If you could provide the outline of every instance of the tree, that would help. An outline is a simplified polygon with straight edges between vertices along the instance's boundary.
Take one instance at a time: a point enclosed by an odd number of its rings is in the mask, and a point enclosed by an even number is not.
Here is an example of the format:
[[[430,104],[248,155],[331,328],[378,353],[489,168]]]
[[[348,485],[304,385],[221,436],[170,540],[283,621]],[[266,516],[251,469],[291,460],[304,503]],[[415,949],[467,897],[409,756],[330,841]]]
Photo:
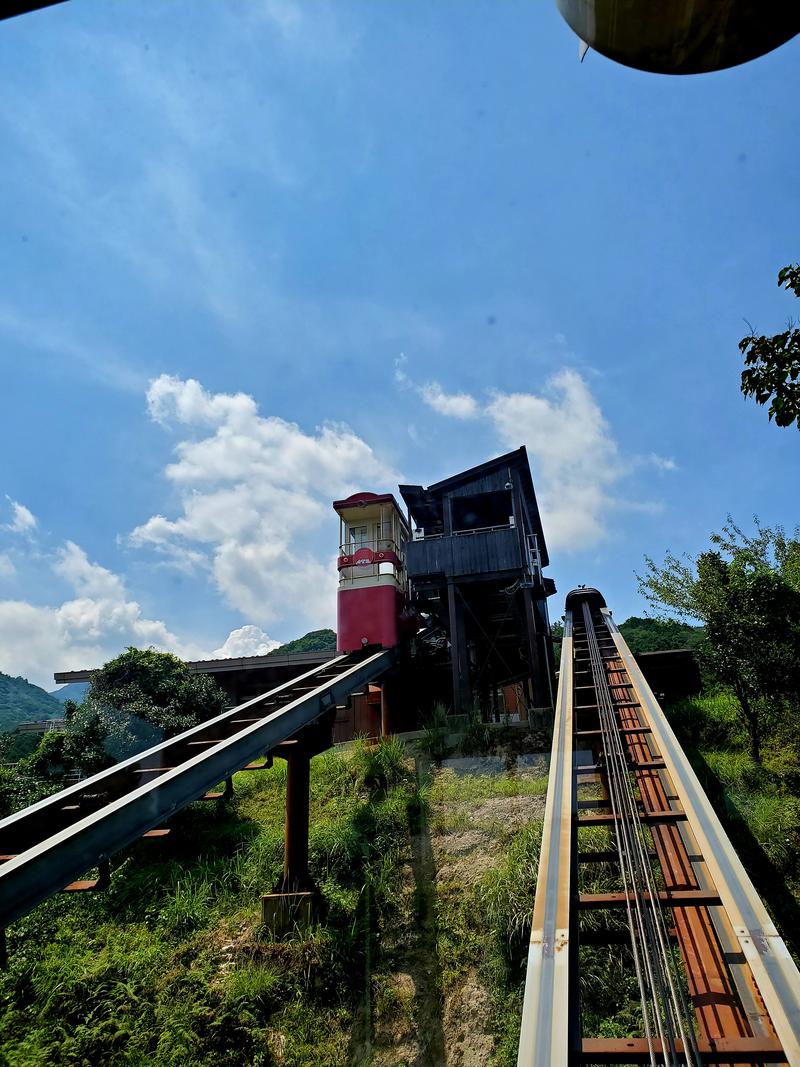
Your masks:
[[[730,517],[721,533],[711,535],[713,548],[694,559],[688,555],[679,559],[669,552],[662,567],[646,557],[646,574],[637,576],[640,590],[654,609],[702,621],[707,633],[702,649],[707,665],[720,682],[731,688],[739,704],[753,759],[760,761],[764,726],[784,708],[786,702],[800,700],[800,530],[788,538],[780,526],[769,530],[756,522],[756,536],[748,538]]]
[[[559,669],[562,645],[563,641],[564,627],[562,622],[556,621],[551,624],[551,634],[553,642],[553,649],[555,668]]]
[[[703,628],[689,625],[672,619],[668,620],[632,616],[618,626],[630,650],[635,653],[680,649],[696,649],[702,642],[705,635]]]
[[[777,426],[786,427],[795,423],[800,430],[800,330],[790,320],[787,330],[771,337],[755,335],[753,330],[738,343],[744,357],[745,369],[741,375],[741,391],[746,397],[751,396],[761,405],[770,401],[768,412],[770,421],[774,418]],[[778,274],[778,286],[792,291],[800,299],[800,265],[795,264],[781,269]]]
[[[191,673],[187,664],[170,653],[130,648],[95,672],[85,700],[79,705],[68,701],[64,705],[66,723],[64,758],[86,771],[97,770],[219,714],[224,707],[225,694],[210,677]]]

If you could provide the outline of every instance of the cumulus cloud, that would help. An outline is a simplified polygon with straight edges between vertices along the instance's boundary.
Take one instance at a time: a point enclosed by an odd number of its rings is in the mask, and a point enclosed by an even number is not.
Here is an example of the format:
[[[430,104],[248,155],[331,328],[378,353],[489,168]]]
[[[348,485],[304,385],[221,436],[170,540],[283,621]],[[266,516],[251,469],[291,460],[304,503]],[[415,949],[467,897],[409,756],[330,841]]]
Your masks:
[[[236,629],[232,630],[223,645],[213,651],[212,656],[216,658],[232,658],[265,655],[282,645],[279,641],[272,639],[259,627],[252,624],[248,624]]]
[[[433,381],[418,385],[409,376],[407,372],[408,359],[402,352],[394,361],[394,379],[396,384],[404,389],[410,389],[417,393],[424,403],[440,414],[460,419],[470,419],[476,417],[480,412],[479,404],[473,396],[464,392],[446,393],[439,382]]]
[[[260,413],[253,398],[245,394],[210,393],[199,382],[162,375],[151,383],[147,395],[148,413],[156,422],[185,434],[175,447],[175,460],[164,469],[180,500],[180,510],[175,516],[154,515],[130,532],[131,545],[151,548],[160,554],[187,551],[202,555],[215,585],[228,604],[259,626],[290,615],[314,626],[331,624],[334,609],[336,584],[334,529],[331,501],[367,486],[391,487],[399,478],[346,424],[326,423],[308,434],[295,423]],[[331,539],[323,556],[318,545],[327,524]]]
[[[11,521],[3,526],[4,529],[13,533],[25,536],[30,536],[36,528],[38,524],[37,519],[29,509],[21,503],[14,500],[11,497],[5,496],[12,508],[12,517]]]
[[[664,471],[676,470],[675,462],[652,453],[642,459],[622,458],[612,430],[586,380],[575,370],[566,368],[549,377],[540,393],[493,391],[484,403],[467,393],[447,393],[436,383],[417,386],[407,373],[405,356],[395,363],[395,380],[401,387],[414,389],[426,404],[444,416],[460,419],[485,419],[491,424],[500,447],[510,450],[524,443],[529,451],[548,547],[569,551],[589,548],[607,538],[609,516],[621,509],[653,512],[658,504],[620,499],[621,484],[634,467],[644,461]]]
[[[434,410],[443,415],[461,419],[467,419],[474,418],[478,413],[478,404],[472,396],[466,393],[446,394],[438,382],[430,382],[420,387],[420,394],[424,402]]]
[[[120,576],[90,559],[80,545],[68,540],[50,559],[50,570],[67,584],[73,596],[56,605],[35,605],[21,600],[0,600],[0,671],[14,675],[20,674],[46,689],[53,688],[53,671],[96,668],[129,646],[150,647],[175,653],[185,659],[200,659],[264,655],[280,644],[257,626],[246,625],[232,631],[222,645],[211,653],[195,641],[178,636],[161,620],[148,618],[137,601],[130,597]],[[7,557],[0,555],[0,577],[4,572],[3,565]]]
[[[183,641],[171,631],[163,621],[146,618],[138,602],[129,598],[121,578],[99,564],[91,562],[83,549],[71,541],[58,550],[51,563],[52,571],[67,583],[74,596],[57,605],[43,606],[12,600],[0,601],[0,669],[6,673],[21,674],[45,688],[53,687],[53,671],[96,667],[129,645],[172,651],[186,658],[198,658],[202,651],[195,643]]]
[[[550,547],[574,550],[587,548],[603,540],[607,534],[607,518],[613,506],[613,490],[624,474],[624,467],[610,427],[586,382],[577,371],[565,369],[549,378],[541,395],[530,393],[494,393],[485,410],[502,445],[510,449],[524,442],[529,450],[542,509],[545,532]]]

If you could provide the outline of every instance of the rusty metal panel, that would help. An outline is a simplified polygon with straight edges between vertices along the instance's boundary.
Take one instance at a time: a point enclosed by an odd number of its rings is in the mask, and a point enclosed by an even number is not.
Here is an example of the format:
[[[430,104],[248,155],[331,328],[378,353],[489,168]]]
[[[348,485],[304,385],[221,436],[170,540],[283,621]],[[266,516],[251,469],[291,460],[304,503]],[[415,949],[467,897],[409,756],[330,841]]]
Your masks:
[[[608,616],[606,621],[626,669],[634,691],[647,717],[653,737],[684,810],[688,824],[719,896],[741,952],[749,965],[755,983],[786,1055],[787,1062],[795,1067],[800,1067],[800,974],[758,895],[678,741],[619,630]]]

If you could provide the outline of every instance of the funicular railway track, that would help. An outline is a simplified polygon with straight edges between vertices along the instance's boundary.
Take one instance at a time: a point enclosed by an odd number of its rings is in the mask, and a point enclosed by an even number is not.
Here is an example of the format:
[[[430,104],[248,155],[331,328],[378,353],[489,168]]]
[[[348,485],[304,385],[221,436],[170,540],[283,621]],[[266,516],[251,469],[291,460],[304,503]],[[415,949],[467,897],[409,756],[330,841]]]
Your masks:
[[[568,597],[542,854],[533,920],[519,1056],[520,1067],[574,1063],[725,1064],[800,1064],[800,976],[725,834],[659,706],[597,591],[580,589]],[[583,1032],[581,1005],[581,945],[618,945],[636,979],[642,1022],[631,1037],[610,1039]],[[613,871],[614,891],[582,893],[587,871]],[[605,828],[608,840],[604,848],[587,848],[584,839],[587,827]],[[598,928],[597,912],[607,918]]]
[[[395,660],[394,648],[376,652],[341,655],[245,703],[53,795],[0,821],[0,932],[47,897],[65,888],[75,890],[100,888],[107,877],[109,857],[137,839],[169,832],[162,826],[171,815],[196,799],[222,797],[223,793],[209,791],[238,771],[270,766],[272,755],[288,756],[296,737],[327,716],[331,722],[335,707],[364,685],[385,673]],[[100,878],[74,881],[94,866],[100,867]],[[323,736],[317,751],[330,743],[330,730],[327,742]]]

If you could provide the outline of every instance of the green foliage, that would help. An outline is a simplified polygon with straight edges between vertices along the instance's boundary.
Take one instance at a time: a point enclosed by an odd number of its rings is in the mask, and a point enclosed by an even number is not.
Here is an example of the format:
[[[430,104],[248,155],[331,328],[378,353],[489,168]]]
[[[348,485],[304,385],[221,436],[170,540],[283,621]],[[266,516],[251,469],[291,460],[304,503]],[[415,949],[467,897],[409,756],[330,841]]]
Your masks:
[[[706,633],[702,627],[693,626],[670,619],[657,619],[632,616],[618,627],[633,653],[679,649],[697,649],[703,640]]]
[[[269,655],[280,655],[294,653],[317,651],[336,652],[336,633],[330,629],[322,629],[311,631],[299,638],[290,641],[269,653]]]
[[[763,730],[771,721],[786,720],[786,705],[800,700],[800,532],[789,538],[781,527],[770,529],[756,524],[756,536],[749,537],[729,518],[721,533],[712,535],[712,549],[694,558],[685,555],[680,561],[670,553],[661,567],[646,557],[646,575],[638,576],[640,591],[651,604],[666,611],[703,620],[706,637],[701,649],[703,661],[716,679],[735,693],[749,734],[752,757],[758,761]]]
[[[78,768],[84,773],[92,773],[219,714],[225,705],[225,694],[210,677],[192,673],[187,664],[174,655],[153,650],[130,648],[94,673],[89,691],[81,705],[68,700],[63,704],[66,723],[63,752],[66,763]]]
[[[43,735],[31,733],[6,732],[8,733],[0,733],[0,763],[14,763],[30,755],[37,747]]]
[[[404,743],[397,737],[382,738],[378,744],[369,744],[362,741],[356,741],[353,756],[353,766],[356,776],[357,786],[366,789],[371,796],[383,795],[394,786],[410,780],[412,776]]]
[[[418,752],[432,761],[436,766],[440,766],[443,760],[450,754],[451,750],[447,743],[447,737],[451,730],[451,726],[446,707],[442,704],[437,702],[430,717],[424,725],[421,736],[415,741]]]
[[[496,949],[505,964],[509,981],[523,981],[531,926],[532,908],[538,872],[541,838],[541,826],[537,824],[523,829],[514,837],[500,866],[486,873],[479,888],[479,897],[484,915],[495,937]]]
[[[562,642],[563,640],[564,627],[562,622],[558,621],[551,624],[551,633],[553,641],[554,660],[556,665],[557,670],[560,663]]]
[[[403,864],[409,860],[409,817],[420,803],[399,743],[388,739],[373,747],[368,761],[357,753],[328,752],[312,760],[310,863],[324,902],[321,922],[275,943],[258,928],[259,895],[273,886],[282,868],[285,766],[281,760],[270,771],[236,777],[235,799],[223,808],[196,804],[175,816],[172,834],[161,843],[143,843],[128,851],[115,866],[110,889],[102,894],[55,897],[10,930],[10,968],[0,976],[0,1062],[9,1067],[64,1067],[94,1063],[117,1067],[144,1067],[151,1064],[193,1067],[339,1067],[348,1060],[351,1019],[365,992],[367,955],[379,967],[384,943],[397,919]]]
[[[788,734],[770,733],[765,743],[761,761],[755,761],[747,748],[747,735],[737,714],[736,700],[731,693],[721,691],[684,701],[668,709],[669,717],[680,740],[697,766],[702,784],[710,793],[715,807],[727,821],[735,844],[746,865],[771,863],[774,871],[760,871],[769,883],[779,880],[782,886],[789,885],[797,895],[800,873],[800,776],[797,772],[798,758],[798,736],[794,724]],[[762,850],[760,857],[753,851],[752,838]]]
[[[22,677],[12,677],[0,672],[0,733],[14,730],[18,724],[24,721],[33,721],[45,719],[61,719],[63,711],[61,703],[38,686],[32,684]]]
[[[187,664],[174,655],[150,649],[131,648],[107,663],[93,675],[88,698],[91,702],[125,712],[155,726],[167,738],[221,713],[225,702],[224,693],[209,676],[193,674]]]
[[[752,331],[738,343],[744,359],[745,368],[741,375],[741,391],[745,397],[752,397],[761,406],[769,402],[768,417],[781,427],[787,427],[795,423],[800,430],[800,330],[791,322],[786,330],[773,336],[757,335]],[[794,292],[796,297],[800,297],[800,265],[789,265],[778,272],[778,286]]]

